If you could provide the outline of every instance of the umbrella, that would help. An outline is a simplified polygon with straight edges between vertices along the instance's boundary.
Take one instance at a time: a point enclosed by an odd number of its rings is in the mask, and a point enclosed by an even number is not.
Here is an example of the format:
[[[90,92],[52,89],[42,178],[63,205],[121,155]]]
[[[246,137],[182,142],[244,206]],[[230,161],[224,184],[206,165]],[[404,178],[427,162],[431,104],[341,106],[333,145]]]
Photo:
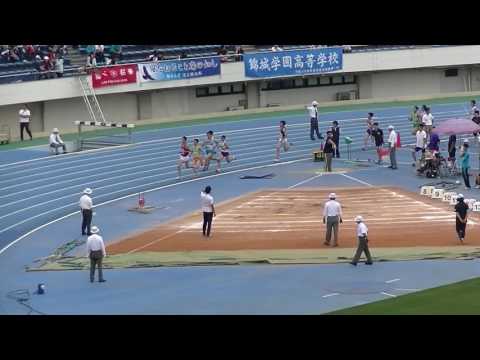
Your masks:
[[[480,126],[469,119],[461,118],[455,118],[451,119],[448,119],[444,121],[434,129],[440,135],[456,135],[469,134],[477,132],[480,132]]]

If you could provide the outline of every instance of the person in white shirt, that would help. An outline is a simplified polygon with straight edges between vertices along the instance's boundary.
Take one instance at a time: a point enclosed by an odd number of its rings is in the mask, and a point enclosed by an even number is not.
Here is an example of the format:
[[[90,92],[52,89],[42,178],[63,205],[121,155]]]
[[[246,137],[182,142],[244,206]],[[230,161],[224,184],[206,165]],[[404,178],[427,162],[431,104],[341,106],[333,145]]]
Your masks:
[[[318,103],[317,101],[313,101],[311,106],[307,106],[306,108],[308,111],[310,119],[310,137],[313,142],[315,140],[314,136],[314,132],[316,133],[317,137],[319,140],[323,139],[319,131],[318,116]]]
[[[336,198],[336,194],[332,192],[329,196],[329,201],[326,202],[324,206],[323,217],[323,225],[325,222],[327,227],[326,232],[326,239],[324,244],[328,246],[330,245],[331,235],[333,228],[334,236],[334,240],[332,246],[334,247],[338,246],[338,233],[339,223],[343,223],[342,216],[342,211],[341,204],[335,200]]]
[[[98,266],[98,274],[99,282],[103,282],[107,281],[103,277],[103,271],[102,266],[103,258],[107,256],[103,239],[102,237],[98,235],[100,229],[96,226],[92,226],[91,231],[92,235],[88,237],[86,244],[87,252],[87,256],[90,260],[90,282],[93,283],[94,281],[95,270]]]
[[[63,149],[63,153],[66,153],[66,146],[59,134],[59,132],[58,128],[53,128],[51,136],[50,134],[49,143],[51,148],[55,149],[56,155],[60,154],[59,153],[58,148],[62,148]]]
[[[79,205],[81,210],[82,216],[82,236],[86,235],[91,236],[91,224],[93,212],[92,210],[93,206],[93,202],[89,195],[91,195],[93,191],[89,188],[86,188],[83,193],[79,201]]]
[[[471,104],[470,116],[473,117],[475,115],[475,111],[478,111],[479,110],[476,103],[476,100],[471,100],[470,106]]]
[[[397,135],[395,131],[394,130],[394,126],[391,125],[388,127],[389,135],[388,139],[390,151],[390,159],[391,165],[388,167],[392,169],[397,169],[396,154],[397,139]]]
[[[23,134],[24,128],[30,137],[30,140],[32,140],[32,134],[29,128],[31,113],[27,105],[25,103],[24,107],[19,110],[20,135],[21,141],[24,141],[24,136]]]
[[[427,135],[424,129],[424,125],[423,124],[419,124],[419,130],[417,130],[416,135],[416,143],[413,153],[412,151],[412,156],[414,161],[412,165],[412,166],[416,166],[417,158],[416,159],[416,154],[421,151],[423,155],[425,151],[426,145]]]
[[[426,106],[424,115],[422,117],[422,123],[424,124],[427,135],[430,136],[432,129],[434,118],[430,111],[430,108]]]
[[[211,191],[211,187],[207,186],[203,192],[201,192],[201,204],[203,215],[203,236],[209,237],[210,236],[212,220],[216,215],[214,205],[214,198],[210,195]]]
[[[284,50],[277,45],[274,45],[271,50],[274,52],[280,51]]]
[[[365,263],[367,265],[372,265],[373,263],[371,255],[369,250],[368,243],[368,229],[363,220],[362,216],[358,216],[354,219],[357,225],[356,234],[358,238],[358,245],[357,250],[351,263],[349,264],[356,266],[359,260],[362,253],[364,252],[367,259]]]

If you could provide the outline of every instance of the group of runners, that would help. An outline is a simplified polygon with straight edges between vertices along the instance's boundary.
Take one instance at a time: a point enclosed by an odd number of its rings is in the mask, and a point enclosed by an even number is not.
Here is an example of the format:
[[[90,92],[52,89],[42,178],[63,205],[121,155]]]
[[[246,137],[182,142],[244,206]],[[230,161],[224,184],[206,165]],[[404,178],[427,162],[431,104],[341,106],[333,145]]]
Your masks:
[[[207,131],[206,138],[202,142],[197,138],[193,139],[191,146],[189,146],[187,137],[183,136],[181,140],[180,147],[179,158],[177,167],[178,177],[180,180],[182,168],[192,168],[195,175],[199,171],[208,171],[211,162],[216,162],[216,173],[221,173],[221,161],[225,160],[229,163],[235,159],[235,156],[230,153],[230,148],[226,140],[226,136],[222,135],[218,141],[215,137],[213,131]]]

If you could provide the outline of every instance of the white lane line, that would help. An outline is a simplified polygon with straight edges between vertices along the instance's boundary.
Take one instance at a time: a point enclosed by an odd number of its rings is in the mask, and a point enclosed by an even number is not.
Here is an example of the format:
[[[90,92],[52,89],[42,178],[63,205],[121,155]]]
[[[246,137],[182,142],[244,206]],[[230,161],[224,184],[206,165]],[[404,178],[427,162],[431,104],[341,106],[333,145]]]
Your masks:
[[[395,278],[397,279],[394,279],[390,280],[384,282],[386,283],[391,283],[396,282],[402,280],[399,278]]]
[[[322,176],[322,174],[320,174],[315,176],[314,176],[298,183],[287,188],[288,189],[292,189],[298,186],[302,185],[311,181]]]
[[[400,288],[396,288],[392,290],[403,291],[419,291],[422,289],[410,289]]]
[[[398,296],[384,292],[381,292],[381,294],[391,297],[395,298],[396,297]]]
[[[322,298],[326,298],[339,295],[341,294],[337,293],[331,293],[329,294],[323,295]]]
[[[371,187],[375,187],[371,184],[366,182],[352,176],[347,175],[342,173],[343,174],[338,174],[345,177],[349,179],[365,185]]]

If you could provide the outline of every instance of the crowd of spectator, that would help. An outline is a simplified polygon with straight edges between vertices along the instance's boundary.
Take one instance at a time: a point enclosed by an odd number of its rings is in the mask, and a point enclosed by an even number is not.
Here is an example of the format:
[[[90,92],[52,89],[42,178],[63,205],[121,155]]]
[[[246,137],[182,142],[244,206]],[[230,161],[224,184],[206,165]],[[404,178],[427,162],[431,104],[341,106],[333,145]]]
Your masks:
[[[122,45],[110,45],[107,50],[106,45],[87,45],[87,53],[88,53],[86,66],[89,68],[98,66],[103,65],[115,65],[122,57]]]
[[[36,60],[45,58],[47,56],[51,58],[60,56],[64,57],[67,53],[67,45],[0,45],[0,61],[3,63],[32,62]]]

